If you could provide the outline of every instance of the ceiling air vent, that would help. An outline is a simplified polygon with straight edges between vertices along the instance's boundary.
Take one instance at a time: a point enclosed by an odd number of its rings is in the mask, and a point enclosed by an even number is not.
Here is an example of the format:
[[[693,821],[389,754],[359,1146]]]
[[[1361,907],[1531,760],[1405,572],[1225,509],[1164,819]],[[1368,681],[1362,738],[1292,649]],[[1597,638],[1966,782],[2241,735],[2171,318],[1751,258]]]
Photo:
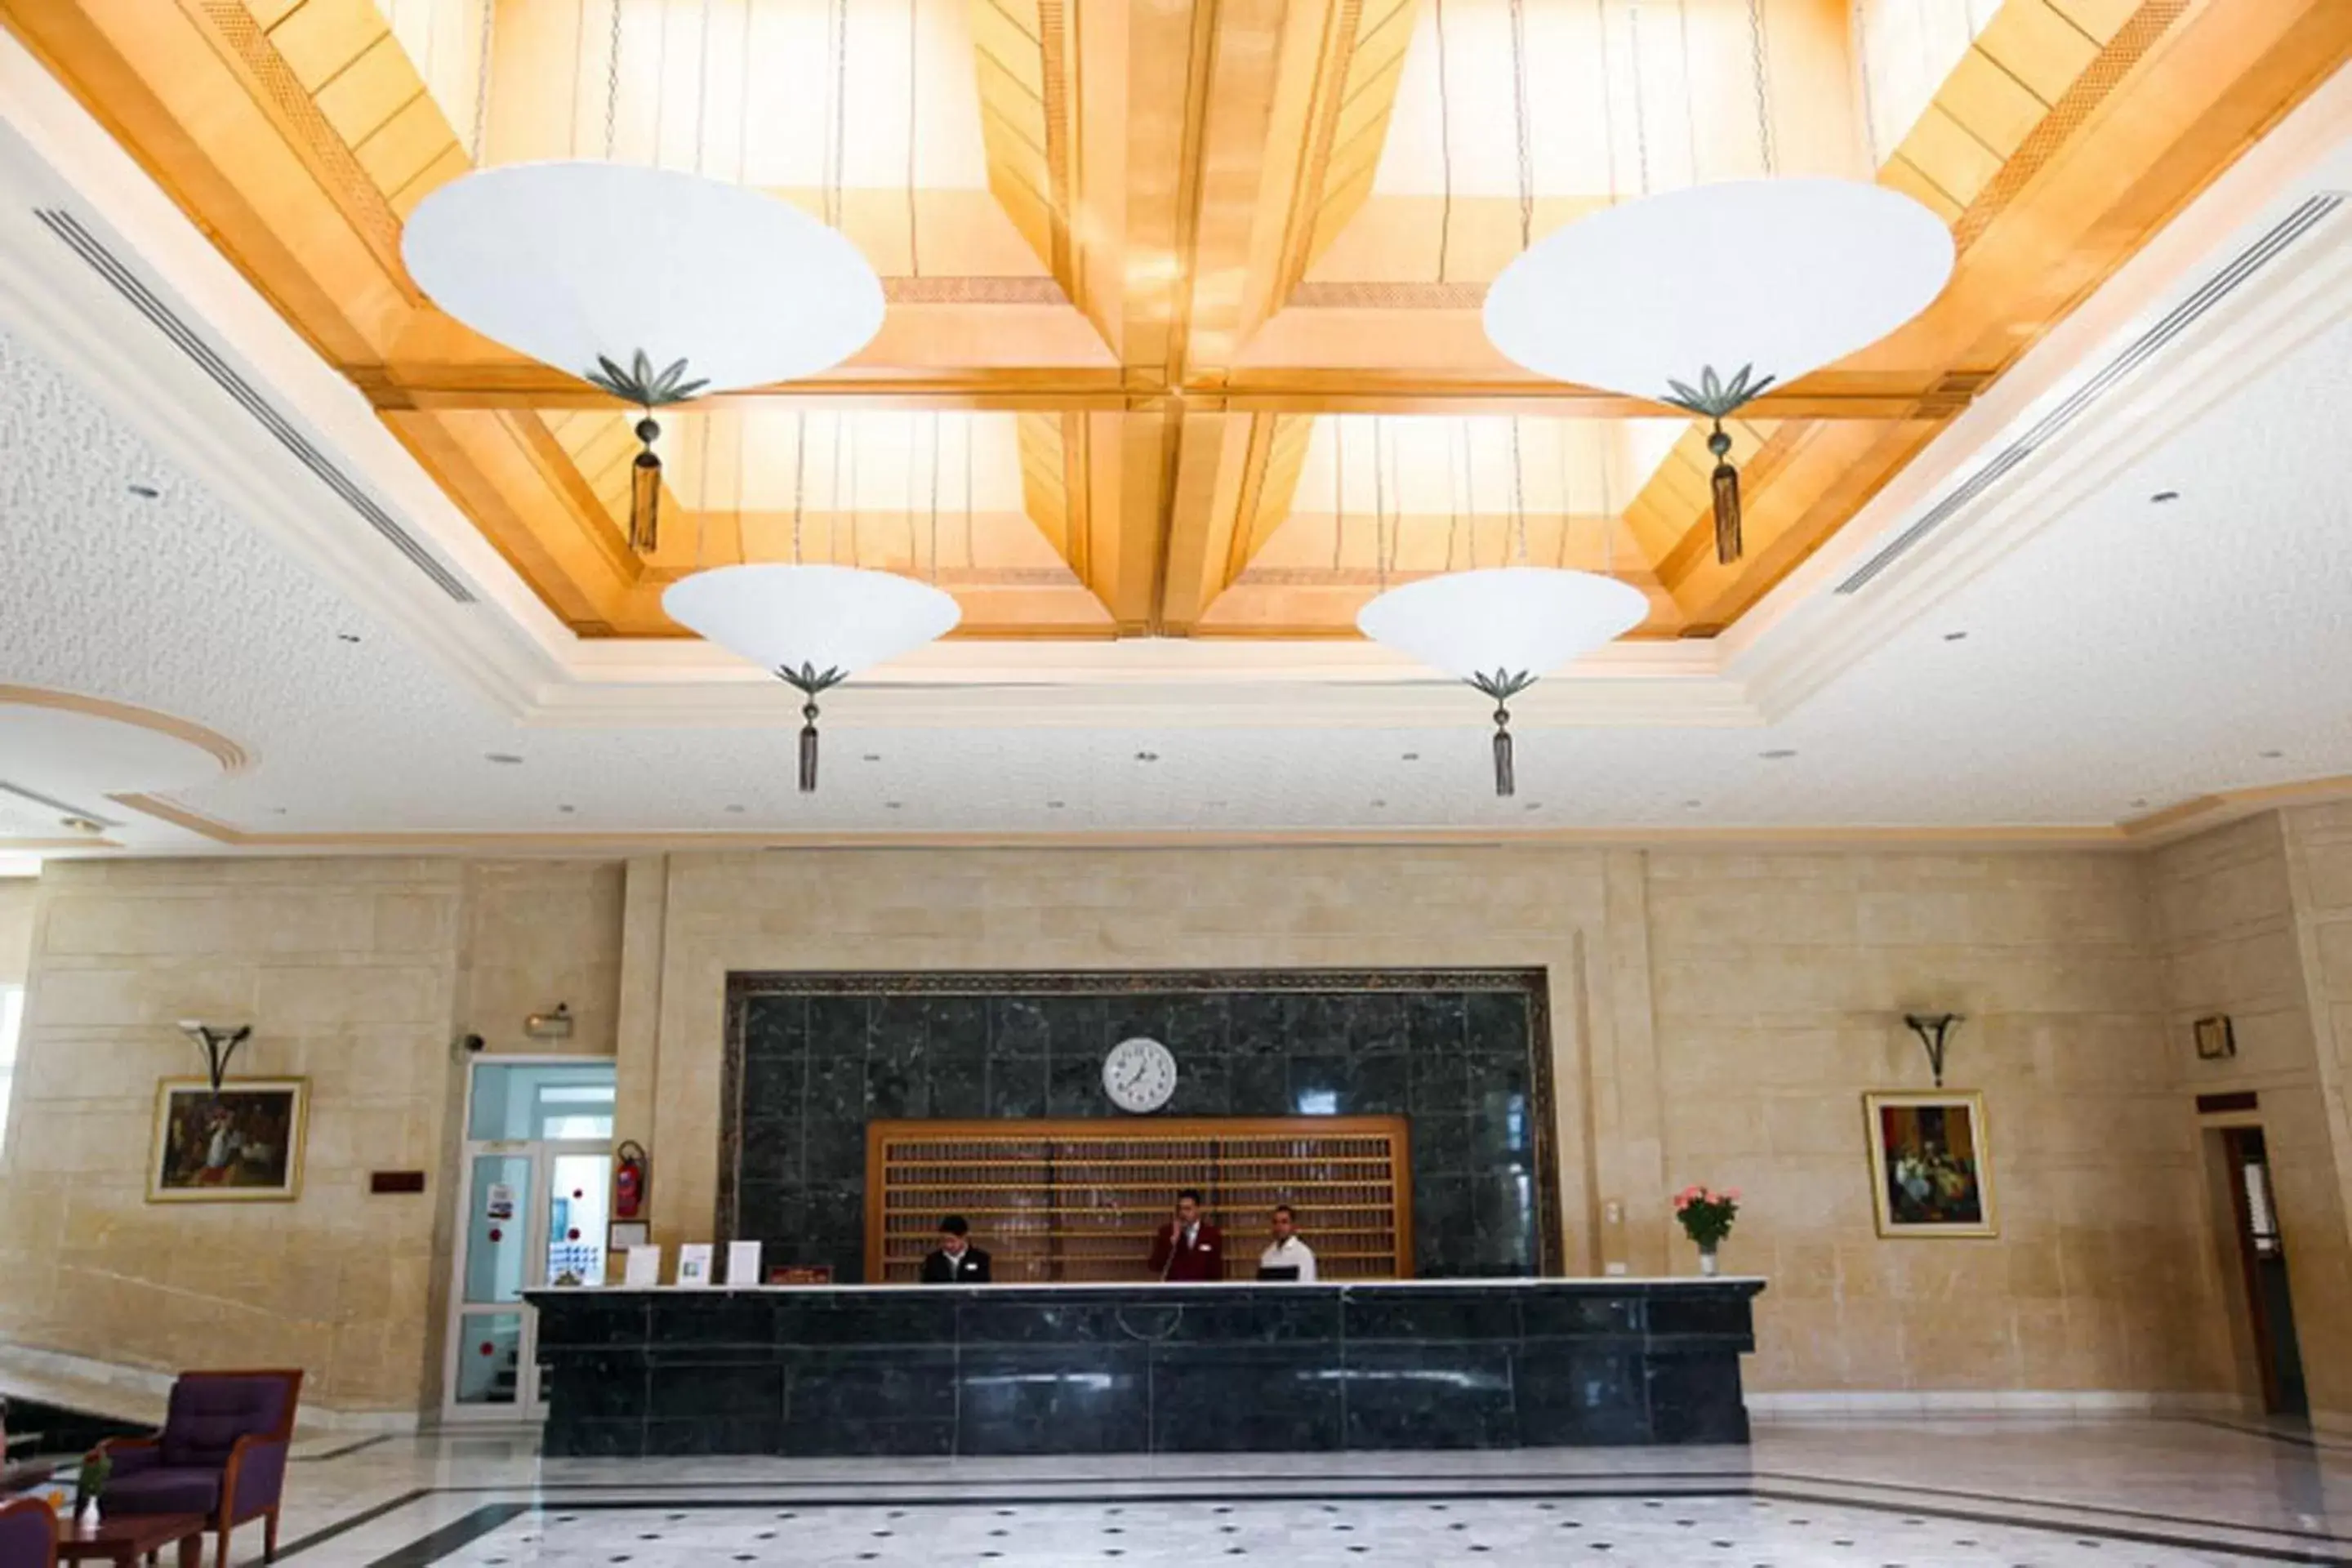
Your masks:
[[[61,240],[171,341],[290,453],[452,600],[463,605],[477,602],[471,591],[347,475],[339,468],[68,211],[36,207],[36,216]]]
[[[89,822],[100,831],[121,826],[119,822],[71,804],[0,778],[0,797],[8,797],[36,808],[36,815],[55,816],[62,823]]]
[[[1987,461],[1838,585],[1838,595],[1856,594],[1923,540],[2056,437],[2120,383],[2342,206],[2347,197],[2329,192],[2309,197],[2147,330],[2016,440]]]

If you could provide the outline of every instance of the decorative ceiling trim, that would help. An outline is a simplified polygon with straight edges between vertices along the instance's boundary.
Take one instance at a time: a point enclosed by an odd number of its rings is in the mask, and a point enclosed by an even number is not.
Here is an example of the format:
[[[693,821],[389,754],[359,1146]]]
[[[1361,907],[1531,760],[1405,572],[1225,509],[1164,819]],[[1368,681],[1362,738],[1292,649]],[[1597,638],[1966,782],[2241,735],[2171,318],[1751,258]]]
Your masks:
[[[251,770],[257,759],[231,739],[200,724],[156,710],[82,694],[41,688],[0,684],[0,706],[24,706],[71,711],[142,729],[193,745],[213,756],[220,763],[224,776],[236,776]]]
[[[1955,247],[1963,256],[2105,100],[2155,44],[2189,10],[2187,0],[2145,0],[2004,162],[1987,185],[1969,201],[1953,226]]]
[[[895,305],[1069,306],[1070,300],[1055,278],[1019,276],[888,276],[881,279],[886,303]]]

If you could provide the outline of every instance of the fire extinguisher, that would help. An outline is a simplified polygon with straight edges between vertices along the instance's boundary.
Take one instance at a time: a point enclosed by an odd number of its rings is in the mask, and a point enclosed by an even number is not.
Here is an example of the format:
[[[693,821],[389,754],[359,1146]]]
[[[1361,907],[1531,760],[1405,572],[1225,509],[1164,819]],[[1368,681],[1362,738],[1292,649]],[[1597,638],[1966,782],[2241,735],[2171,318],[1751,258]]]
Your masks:
[[[614,1211],[615,1219],[634,1220],[639,1217],[649,1189],[648,1156],[642,1144],[631,1141],[621,1142],[616,1152],[616,1167],[614,1182]]]

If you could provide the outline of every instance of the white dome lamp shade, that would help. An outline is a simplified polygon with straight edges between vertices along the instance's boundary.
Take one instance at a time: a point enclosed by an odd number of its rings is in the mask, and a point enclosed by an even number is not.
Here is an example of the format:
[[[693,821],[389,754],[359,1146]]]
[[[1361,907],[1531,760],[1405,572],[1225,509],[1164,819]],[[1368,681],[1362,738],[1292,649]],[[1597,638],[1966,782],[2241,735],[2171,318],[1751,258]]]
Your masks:
[[[1493,749],[1496,795],[1512,796],[1517,786],[1507,702],[1539,679],[1633,629],[1649,615],[1649,602],[1639,590],[1610,575],[1562,569],[1516,565],[1434,575],[1389,590],[1367,604],[1358,615],[1358,627],[1370,638],[1466,683],[1496,701]]]
[[[1823,178],[1774,178],[1697,185],[1618,205],[1554,231],[1517,257],[1489,289],[1483,310],[1486,334],[1496,349],[1521,366],[1552,379],[1659,401],[1712,421],[1713,494],[1718,559],[1728,564],[1741,554],[1739,493],[1722,421],[1767,389],[1827,365],[1885,337],[1932,303],[1950,276],[1956,253],[1946,224],[1912,198],[1871,184]]]
[[[771,671],[803,695],[798,786],[805,794],[818,785],[818,696],[855,674],[940,638],[960,623],[961,608],[953,597],[933,586],[887,572],[823,564],[762,563],[724,567],[695,574],[671,585],[663,595],[664,609],[674,620],[735,654]]]
[[[746,188],[683,171],[580,160],[516,163],[467,174],[428,195],[408,218],[401,246],[411,278],[437,306],[473,330],[530,358],[572,374],[643,409],[632,493],[631,545],[643,553],[656,546],[661,474],[653,410],[704,394],[805,378],[845,361],[873,338],[884,320],[884,293],[872,268],[845,237],[786,203]]]

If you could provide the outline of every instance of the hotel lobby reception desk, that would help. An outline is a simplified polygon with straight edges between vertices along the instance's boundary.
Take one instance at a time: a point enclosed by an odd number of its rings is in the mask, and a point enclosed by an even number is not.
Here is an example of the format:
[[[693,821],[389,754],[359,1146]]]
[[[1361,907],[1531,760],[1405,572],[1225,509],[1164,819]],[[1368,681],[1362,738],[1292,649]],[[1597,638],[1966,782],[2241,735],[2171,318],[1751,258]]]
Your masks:
[[[557,1289],[533,1292],[550,1405],[544,1451],[551,1456],[706,1455],[980,1455],[1233,1450],[1293,1451],[1746,1442],[1739,1356],[1753,1348],[1751,1304],[1759,1279],[1486,1280],[1267,1284]]]

